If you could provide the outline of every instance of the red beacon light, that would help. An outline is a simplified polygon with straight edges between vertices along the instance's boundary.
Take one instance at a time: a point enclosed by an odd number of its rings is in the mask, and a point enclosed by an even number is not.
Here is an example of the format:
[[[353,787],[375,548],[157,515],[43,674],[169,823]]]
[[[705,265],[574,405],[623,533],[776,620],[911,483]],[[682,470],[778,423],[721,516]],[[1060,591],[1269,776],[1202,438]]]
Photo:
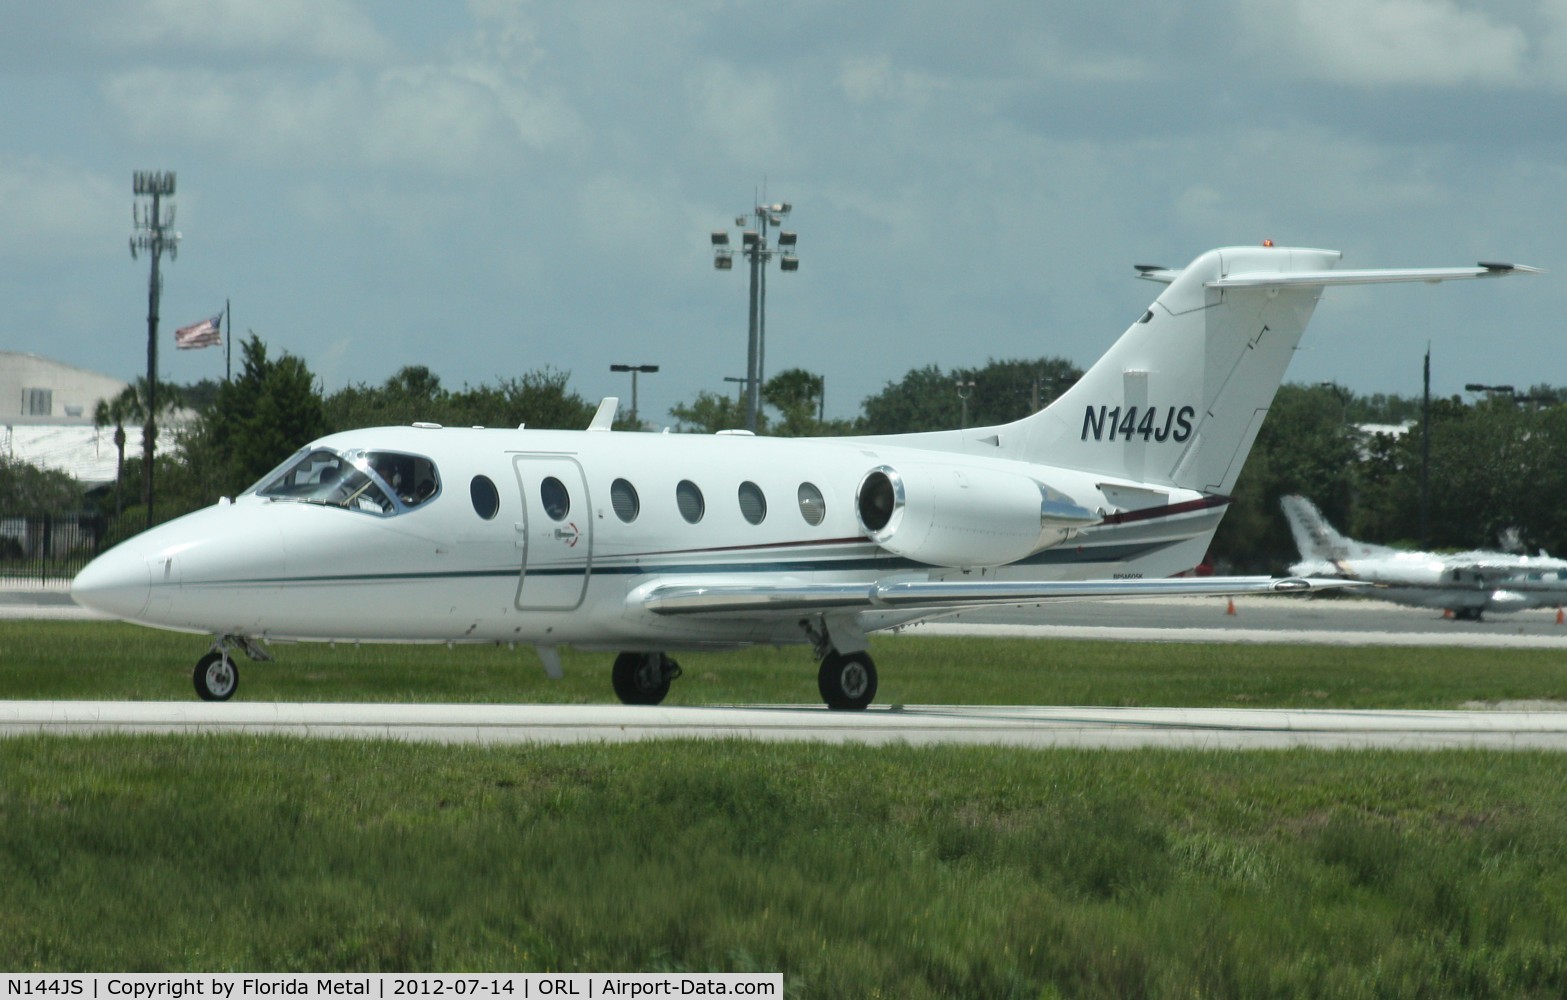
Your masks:
[[[1262,242],[1262,246],[1265,248],[1270,248],[1274,246],[1274,241],[1266,237]]]

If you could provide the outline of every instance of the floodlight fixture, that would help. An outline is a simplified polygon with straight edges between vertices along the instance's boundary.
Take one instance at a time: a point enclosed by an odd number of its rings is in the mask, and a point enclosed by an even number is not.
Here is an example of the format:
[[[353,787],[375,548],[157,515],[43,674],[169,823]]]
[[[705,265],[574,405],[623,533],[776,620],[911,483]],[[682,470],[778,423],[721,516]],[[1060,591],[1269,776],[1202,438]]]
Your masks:
[[[722,271],[733,271],[733,257],[740,254],[750,265],[750,293],[748,327],[747,376],[743,381],[745,390],[746,428],[754,432],[757,427],[760,402],[759,389],[765,379],[766,264],[777,256],[782,272],[797,272],[800,261],[793,251],[797,243],[797,233],[780,229],[784,217],[792,211],[791,203],[780,202],[767,204],[755,203],[750,214],[735,217],[735,226],[742,230],[739,249],[729,250],[728,232],[714,230],[710,239],[714,250],[714,269]],[[768,236],[770,227],[777,230],[777,246],[770,246]]]
[[[134,171],[133,176],[133,194],[149,196],[155,195],[160,196],[175,194],[176,174],[171,171]]]

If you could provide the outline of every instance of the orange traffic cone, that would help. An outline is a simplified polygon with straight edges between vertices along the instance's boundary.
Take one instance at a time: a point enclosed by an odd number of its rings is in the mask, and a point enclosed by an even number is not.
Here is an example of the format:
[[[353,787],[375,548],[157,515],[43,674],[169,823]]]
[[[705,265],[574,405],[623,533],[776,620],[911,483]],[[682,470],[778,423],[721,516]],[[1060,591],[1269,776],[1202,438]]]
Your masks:
[[[1229,598],[1227,602],[1227,609],[1226,614],[1229,616],[1234,616],[1237,614],[1233,598]]]
[[[1556,613],[1556,625],[1564,625],[1564,610],[1559,606]]]

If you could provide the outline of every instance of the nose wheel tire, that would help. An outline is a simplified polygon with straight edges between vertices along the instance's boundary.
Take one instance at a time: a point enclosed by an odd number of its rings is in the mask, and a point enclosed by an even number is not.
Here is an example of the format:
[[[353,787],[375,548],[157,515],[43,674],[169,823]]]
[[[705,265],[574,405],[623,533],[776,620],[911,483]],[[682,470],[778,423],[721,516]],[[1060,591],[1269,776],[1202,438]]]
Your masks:
[[[226,701],[236,692],[239,681],[239,673],[233,660],[225,652],[214,650],[199,660],[193,676],[195,690],[201,699],[207,701]]]
[[[828,707],[835,710],[863,710],[872,702],[877,689],[877,672],[871,657],[865,651],[845,655],[831,651],[822,661],[818,677],[820,694]]]
[[[612,671],[612,682],[616,695],[626,705],[659,705],[667,695],[671,682],[680,676],[682,670],[674,660],[662,653],[641,653],[627,652],[619,655],[615,660]]]

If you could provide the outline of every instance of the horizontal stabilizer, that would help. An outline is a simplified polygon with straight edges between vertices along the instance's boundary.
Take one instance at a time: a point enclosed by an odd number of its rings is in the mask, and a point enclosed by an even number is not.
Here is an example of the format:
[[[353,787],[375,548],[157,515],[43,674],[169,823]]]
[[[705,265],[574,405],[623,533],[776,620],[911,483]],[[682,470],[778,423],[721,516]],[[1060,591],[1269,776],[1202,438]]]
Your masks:
[[[1340,579],[1278,578],[1254,576],[1123,580],[1054,581],[903,581],[765,586],[755,585],[659,584],[642,592],[641,607],[661,615],[729,613],[739,612],[758,614],[840,610],[934,610],[1109,598],[1192,596],[1237,596],[1251,594],[1299,593],[1365,585]]]
[[[1209,289],[1348,285],[1411,282],[1438,283],[1442,281],[1500,277],[1515,274],[1544,274],[1542,269],[1521,265],[1483,262],[1474,267],[1386,269],[1243,273],[1227,275],[1204,283]]]
[[[1137,277],[1166,284],[1171,283],[1182,274],[1182,269],[1173,269],[1157,265],[1148,265],[1144,264],[1133,266],[1138,273]]]

